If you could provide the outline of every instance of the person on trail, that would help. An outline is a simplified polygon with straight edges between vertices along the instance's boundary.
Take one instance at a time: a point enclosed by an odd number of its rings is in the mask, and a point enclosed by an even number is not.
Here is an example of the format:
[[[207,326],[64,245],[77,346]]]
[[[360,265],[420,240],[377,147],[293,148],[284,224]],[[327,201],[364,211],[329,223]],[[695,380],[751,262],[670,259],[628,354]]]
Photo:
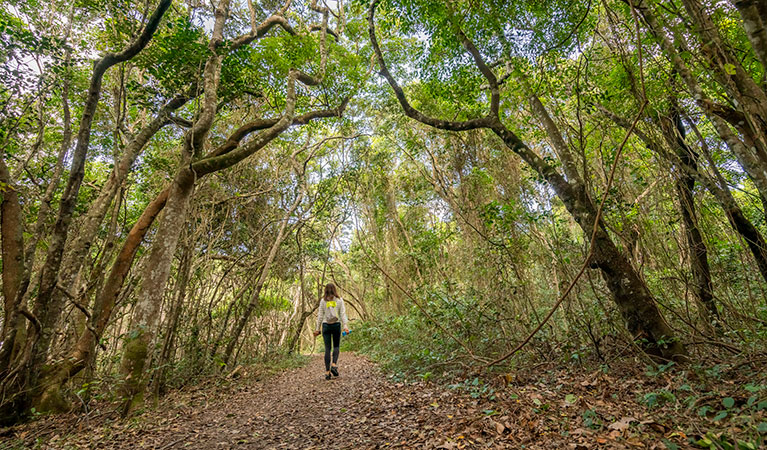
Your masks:
[[[317,326],[314,332],[315,337],[321,333],[323,337],[325,348],[324,360],[326,373],[325,379],[330,381],[332,375],[337,377],[339,375],[338,370],[337,363],[340,351],[341,330],[348,334],[348,322],[343,299],[338,296],[336,286],[332,283],[325,285],[324,295],[320,302],[317,317]],[[332,366],[331,363],[331,349],[332,351]]]

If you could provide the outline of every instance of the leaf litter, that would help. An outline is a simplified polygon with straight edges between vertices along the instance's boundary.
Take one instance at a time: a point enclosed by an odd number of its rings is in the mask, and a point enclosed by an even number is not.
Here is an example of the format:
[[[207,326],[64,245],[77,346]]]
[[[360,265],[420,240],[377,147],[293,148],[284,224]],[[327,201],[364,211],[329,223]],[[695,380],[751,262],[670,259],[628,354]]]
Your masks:
[[[377,366],[362,356],[344,352],[340,361],[341,377],[326,382],[321,355],[314,355],[306,366],[268,377],[241,376],[222,386],[200,386],[190,391],[178,391],[165,396],[159,406],[124,421],[105,405],[100,412],[75,413],[46,417],[28,424],[0,430],[0,448],[101,448],[124,449],[325,449],[334,448],[367,449],[411,448],[416,449],[471,449],[476,448],[579,449],[602,448],[629,449],[688,448],[688,434],[699,430],[702,437],[709,422],[688,407],[686,416],[678,408],[646,408],[641,393],[673,388],[671,376],[651,378],[626,369],[619,378],[600,372],[575,374],[565,369],[497,377],[492,395],[472,395],[472,391],[425,381],[401,382],[383,374]],[[734,383],[727,382],[712,388],[721,391]],[[700,396],[711,404],[719,400]],[[756,420],[765,420],[762,410]]]

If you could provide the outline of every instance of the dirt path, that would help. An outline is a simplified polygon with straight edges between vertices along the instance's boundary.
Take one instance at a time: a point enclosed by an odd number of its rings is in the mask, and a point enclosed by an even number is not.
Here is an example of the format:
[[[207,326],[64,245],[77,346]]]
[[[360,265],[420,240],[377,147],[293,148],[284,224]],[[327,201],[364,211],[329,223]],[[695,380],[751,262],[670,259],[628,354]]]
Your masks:
[[[167,401],[160,407],[128,422],[90,423],[78,420],[76,426],[56,426],[57,430],[40,448],[179,449],[279,449],[466,448],[517,448],[507,437],[488,427],[492,434],[481,431],[489,424],[476,399],[424,383],[395,383],[380,373],[376,366],[362,357],[343,352],[339,363],[341,375],[327,382],[324,378],[324,365],[321,355],[315,355],[306,366],[292,370],[263,382],[243,383],[232,391],[212,397],[202,390],[194,396]],[[33,428],[26,432],[19,431],[14,434],[26,437],[27,445],[36,432]]]
[[[374,449],[399,448],[438,449],[524,448],[529,449],[571,448],[578,450],[593,448],[666,448],[659,441],[665,436],[680,440],[679,429],[659,417],[650,417],[632,400],[638,392],[669,384],[669,380],[643,380],[634,376],[621,381],[599,372],[574,379],[565,372],[553,373],[546,379],[536,375],[494,390],[480,383],[468,381],[459,389],[450,389],[436,383],[396,383],[381,373],[376,366],[361,356],[342,352],[339,378],[325,381],[322,355],[314,355],[307,365],[263,380],[252,374],[223,386],[201,385],[190,391],[166,395],[161,405],[133,419],[121,420],[108,407],[88,414],[76,413],[52,417],[3,431],[0,435],[0,448],[70,449],[77,448],[140,449]]]
[[[288,449],[331,448],[374,448],[403,446],[410,447],[436,447],[445,441],[445,436],[436,436],[435,424],[442,428],[453,419],[462,415],[456,408],[441,408],[433,392],[413,386],[391,383],[367,360],[351,354],[344,354],[340,363],[341,377],[328,381],[324,380],[322,356],[315,356],[307,366],[287,373],[272,380],[249,387],[238,395],[222,403],[180,419],[185,423],[183,429],[154,434],[151,445],[162,448],[165,444],[172,448],[284,448]]]

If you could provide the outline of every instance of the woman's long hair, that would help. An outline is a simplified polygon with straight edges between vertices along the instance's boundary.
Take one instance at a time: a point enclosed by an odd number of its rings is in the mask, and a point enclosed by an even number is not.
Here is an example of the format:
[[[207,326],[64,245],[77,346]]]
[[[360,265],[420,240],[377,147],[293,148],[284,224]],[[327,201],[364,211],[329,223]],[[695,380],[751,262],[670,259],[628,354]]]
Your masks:
[[[325,286],[324,293],[324,300],[327,301],[332,300],[333,298],[337,298],[340,296],[338,296],[336,287],[333,283],[329,283]]]

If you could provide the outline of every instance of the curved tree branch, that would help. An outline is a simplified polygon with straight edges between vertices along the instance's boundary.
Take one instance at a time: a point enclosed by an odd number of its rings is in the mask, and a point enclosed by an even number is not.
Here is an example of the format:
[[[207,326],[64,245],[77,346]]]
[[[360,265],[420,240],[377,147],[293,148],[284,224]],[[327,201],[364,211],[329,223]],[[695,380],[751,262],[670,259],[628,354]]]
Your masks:
[[[490,116],[464,121],[450,121],[438,119],[424,114],[413,107],[409,102],[403,90],[396,81],[389,71],[376,37],[375,31],[374,14],[379,0],[374,0],[371,4],[368,15],[369,34],[376,57],[380,67],[380,73],[387,81],[394,91],[397,98],[407,116],[424,124],[440,129],[452,131],[463,131],[481,128],[489,128],[492,122]],[[494,109],[491,101],[491,110],[497,111],[497,104]]]

